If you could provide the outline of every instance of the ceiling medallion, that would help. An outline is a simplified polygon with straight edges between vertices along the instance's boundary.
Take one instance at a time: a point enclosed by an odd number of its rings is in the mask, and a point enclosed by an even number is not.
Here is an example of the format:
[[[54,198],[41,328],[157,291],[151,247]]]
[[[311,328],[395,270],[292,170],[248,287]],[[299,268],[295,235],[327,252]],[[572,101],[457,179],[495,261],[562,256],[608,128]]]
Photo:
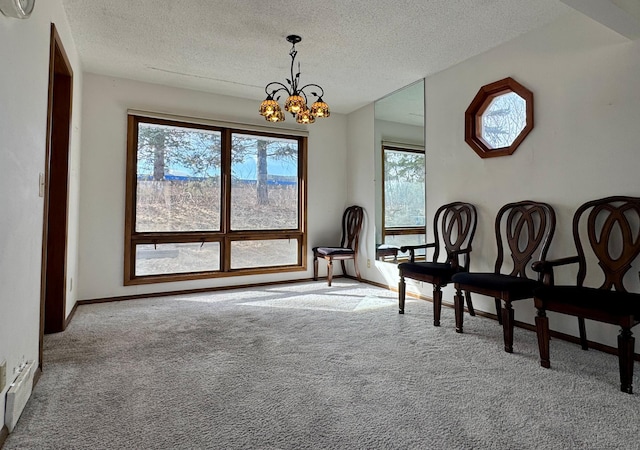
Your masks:
[[[280,122],[285,120],[285,116],[278,102],[280,95],[276,96],[277,94],[286,92],[288,96],[284,105],[284,109],[295,117],[297,123],[305,124],[314,123],[316,118],[329,117],[330,113],[329,107],[322,99],[324,92],[322,87],[316,84],[309,84],[299,87],[300,77],[300,65],[298,62],[298,70],[294,76],[294,64],[297,53],[295,48],[295,44],[301,42],[302,38],[297,35],[290,35],[285,38],[288,42],[292,43],[292,47],[289,53],[291,57],[291,78],[286,79],[288,86],[278,82],[271,82],[266,85],[265,90],[267,97],[262,103],[258,112],[269,122]],[[311,108],[307,107],[308,95],[316,96],[316,100],[311,106]],[[319,91],[319,95],[317,92],[308,92],[305,90],[314,88]]]

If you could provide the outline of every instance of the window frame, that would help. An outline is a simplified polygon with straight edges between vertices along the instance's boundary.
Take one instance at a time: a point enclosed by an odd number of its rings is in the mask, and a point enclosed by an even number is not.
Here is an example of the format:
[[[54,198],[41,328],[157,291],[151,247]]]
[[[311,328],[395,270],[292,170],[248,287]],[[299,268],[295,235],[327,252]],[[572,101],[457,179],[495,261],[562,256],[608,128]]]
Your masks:
[[[534,101],[532,92],[512,78],[508,77],[504,79],[482,86],[465,112],[465,142],[482,158],[488,158],[512,155],[534,127]],[[494,148],[482,137],[482,116],[495,98],[510,93],[514,93],[521,97],[526,103],[525,114],[525,126],[508,147]]]
[[[420,146],[414,146],[399,144],[389,144],[383,142],[381,147],[382,151],[381,165],[382,169],[382,191],[381,195],[382,203],[382,215],[381,219],[382,231],[382,244],[386,244],[386,236],[421,235],[425,235],[426,240],[426,214],[425,217],[425,225],[413,227],[386,227],[386,183],[385,150],[418,154],[422,154],[425,158],[425,179],[424,183],[425,193],[425,212],[426,210],[426,155],[424,147]]]
[[[134,285],[237,276],[270,274],[274,273],[307,271],[307,137],[299,134],[292,135],[275,129],[271,131],[257,131],[251,127],[244,128],[236,123],[225,126],[204,124],[200,121],[195,122],[185,118],[160,118],[155,115],[151,117],[129,112],[127,119],[126,189],[124,235],[124,285]],[[220,231],[211,231],[139,232],[135,230],[137,195],[137,174],[138,128],[139,123],[164,125],[221,132],[221,166]],[[273,137],[298,141],[298,225],[296,229],[246,230],[232,231],[230,210],[231,202],[231,142],[233,133]],[[218,242],[220,246],[220,270],[147,275],[135,275],[136,245],[144,244],[199,243]],[[298,239],[297,264],[231,269],[231,245],[232,241],[253,240],[276,240],[279,239]]]

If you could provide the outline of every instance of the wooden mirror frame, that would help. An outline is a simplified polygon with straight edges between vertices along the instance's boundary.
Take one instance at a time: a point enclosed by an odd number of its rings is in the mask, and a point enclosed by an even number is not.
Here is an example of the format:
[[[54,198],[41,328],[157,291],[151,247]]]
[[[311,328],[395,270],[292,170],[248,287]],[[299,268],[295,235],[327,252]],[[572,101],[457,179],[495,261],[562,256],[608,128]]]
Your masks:
[[[533,93],[523,86],[511,78],[506,78],[481,87],[477,94],[465,112],[465,140],[470,147],[482,158],[486,158],[510,155],[514,153],[520,144],[530,132],[533,128],[534,123],[533,118]],[[484,140],[481,134],[482,124],[482,116],[495,97],[514,92],[526,101],[526,125],[509,147],[493,148]]]

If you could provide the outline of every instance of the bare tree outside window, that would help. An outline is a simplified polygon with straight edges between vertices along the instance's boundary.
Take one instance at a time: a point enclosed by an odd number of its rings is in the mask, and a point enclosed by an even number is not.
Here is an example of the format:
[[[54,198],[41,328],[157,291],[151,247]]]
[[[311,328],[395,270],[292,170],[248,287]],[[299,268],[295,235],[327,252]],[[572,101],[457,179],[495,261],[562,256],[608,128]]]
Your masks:
[[[401,227],[424,226],[425,222],[425,159],[423,153],[414,153],[392,150],[385,150],[384,155],[385,227]]]
[[[185,231],[216,230],[220,229],[220,183],[221,137],[219,132],[153,124],[140,124],[138,136],[137,178],[136,231]]]
[[[232,179],[231,226],[233,230],[264,229],[295,229],[298,225],[298,144],[295,140],[249,135],[233,134],[232,149]]]
[[[526,101],[515,92],[501,95],[495,97],[482,115],[482,125],[481,136],[491,148],[501,148],[510,146],[526,126]]]
[[[424,152],[398,148],[384,147],[383,152],[384,178],[384,216],[383,243],[400,247],[404,245],[418,245],[424,242],[425,234],[425,157]]]

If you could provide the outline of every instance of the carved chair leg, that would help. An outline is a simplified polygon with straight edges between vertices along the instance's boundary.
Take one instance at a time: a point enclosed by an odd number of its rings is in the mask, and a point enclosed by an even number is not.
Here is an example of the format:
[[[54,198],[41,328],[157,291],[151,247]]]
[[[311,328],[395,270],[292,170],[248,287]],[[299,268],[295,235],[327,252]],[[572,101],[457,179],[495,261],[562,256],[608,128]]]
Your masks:
[[[505,304],[502,310],[503,333],[504,337],[504,348],[506,352],[511,353],[513,352],[513,342],[514,320],[514,311],[512,305],[510,301],[505,301]]]
[[[549,333],[549,327],[548,318],[544,309],[539,309],[535,320],[540,359],[540,365],[546,368],[550,368],[549,345],[550,338]]]
[[[333,269],[333,260],[331,259],[329,259],[327,267],[328,275],[327,279],[328,281],[328,286],[331,286],[332,281]]]
[[[343,276],[347,276],[347,274],[345,260],[341,260],[340,263],[341,263],[342,271]]]
[[[588,343],[586,335],[585,319],[581,317],[578,318],[578,319],[581,348],[584,350],[588,350]]]
[[[499,325],[503,325],[502,312],[501,300],[500,298],[496,298],[494,299],[495,303],[496,312],[498,323]]]
[[[464,302],[461,290],[457,289],[454,298],[454,309],[455,315],[456,333],[463,333],[463,320],[464,306]]]
[[[399,296],[399,314],[404,314],[405,301],[406,289],[406,285],[405,281],[404,276],[400,275],[400,281],[398,286]]]
[[[317,281],[318,279],[318,259],[317,255],[314,255],[314,263],[313,261],[314,269],[314,273],[313,277],[314,281]]]
[[[440,285],[434,283],[433,298],[434,322],[434,326],[440,326],[441,311],[442,303],[442,293]]]
[[[359,281],[361,280],[361,276],[358,265],[358,259],[357,255],[358,254],[354,255],[354,260],[353,258],[355,273],[356,271],[356,276]]]
[[[620,373],[621,391],[632,394],[633,367],[634,363],[634,348],[635,340],[629,327],[623,327],[618,336],[618,345],[619,367]]]
[[[470,292],[469,291],[465,291],[465,297],[467,306],[469,313],[471,316],[475,316],[476,315],[475,312],[471,298]]]

